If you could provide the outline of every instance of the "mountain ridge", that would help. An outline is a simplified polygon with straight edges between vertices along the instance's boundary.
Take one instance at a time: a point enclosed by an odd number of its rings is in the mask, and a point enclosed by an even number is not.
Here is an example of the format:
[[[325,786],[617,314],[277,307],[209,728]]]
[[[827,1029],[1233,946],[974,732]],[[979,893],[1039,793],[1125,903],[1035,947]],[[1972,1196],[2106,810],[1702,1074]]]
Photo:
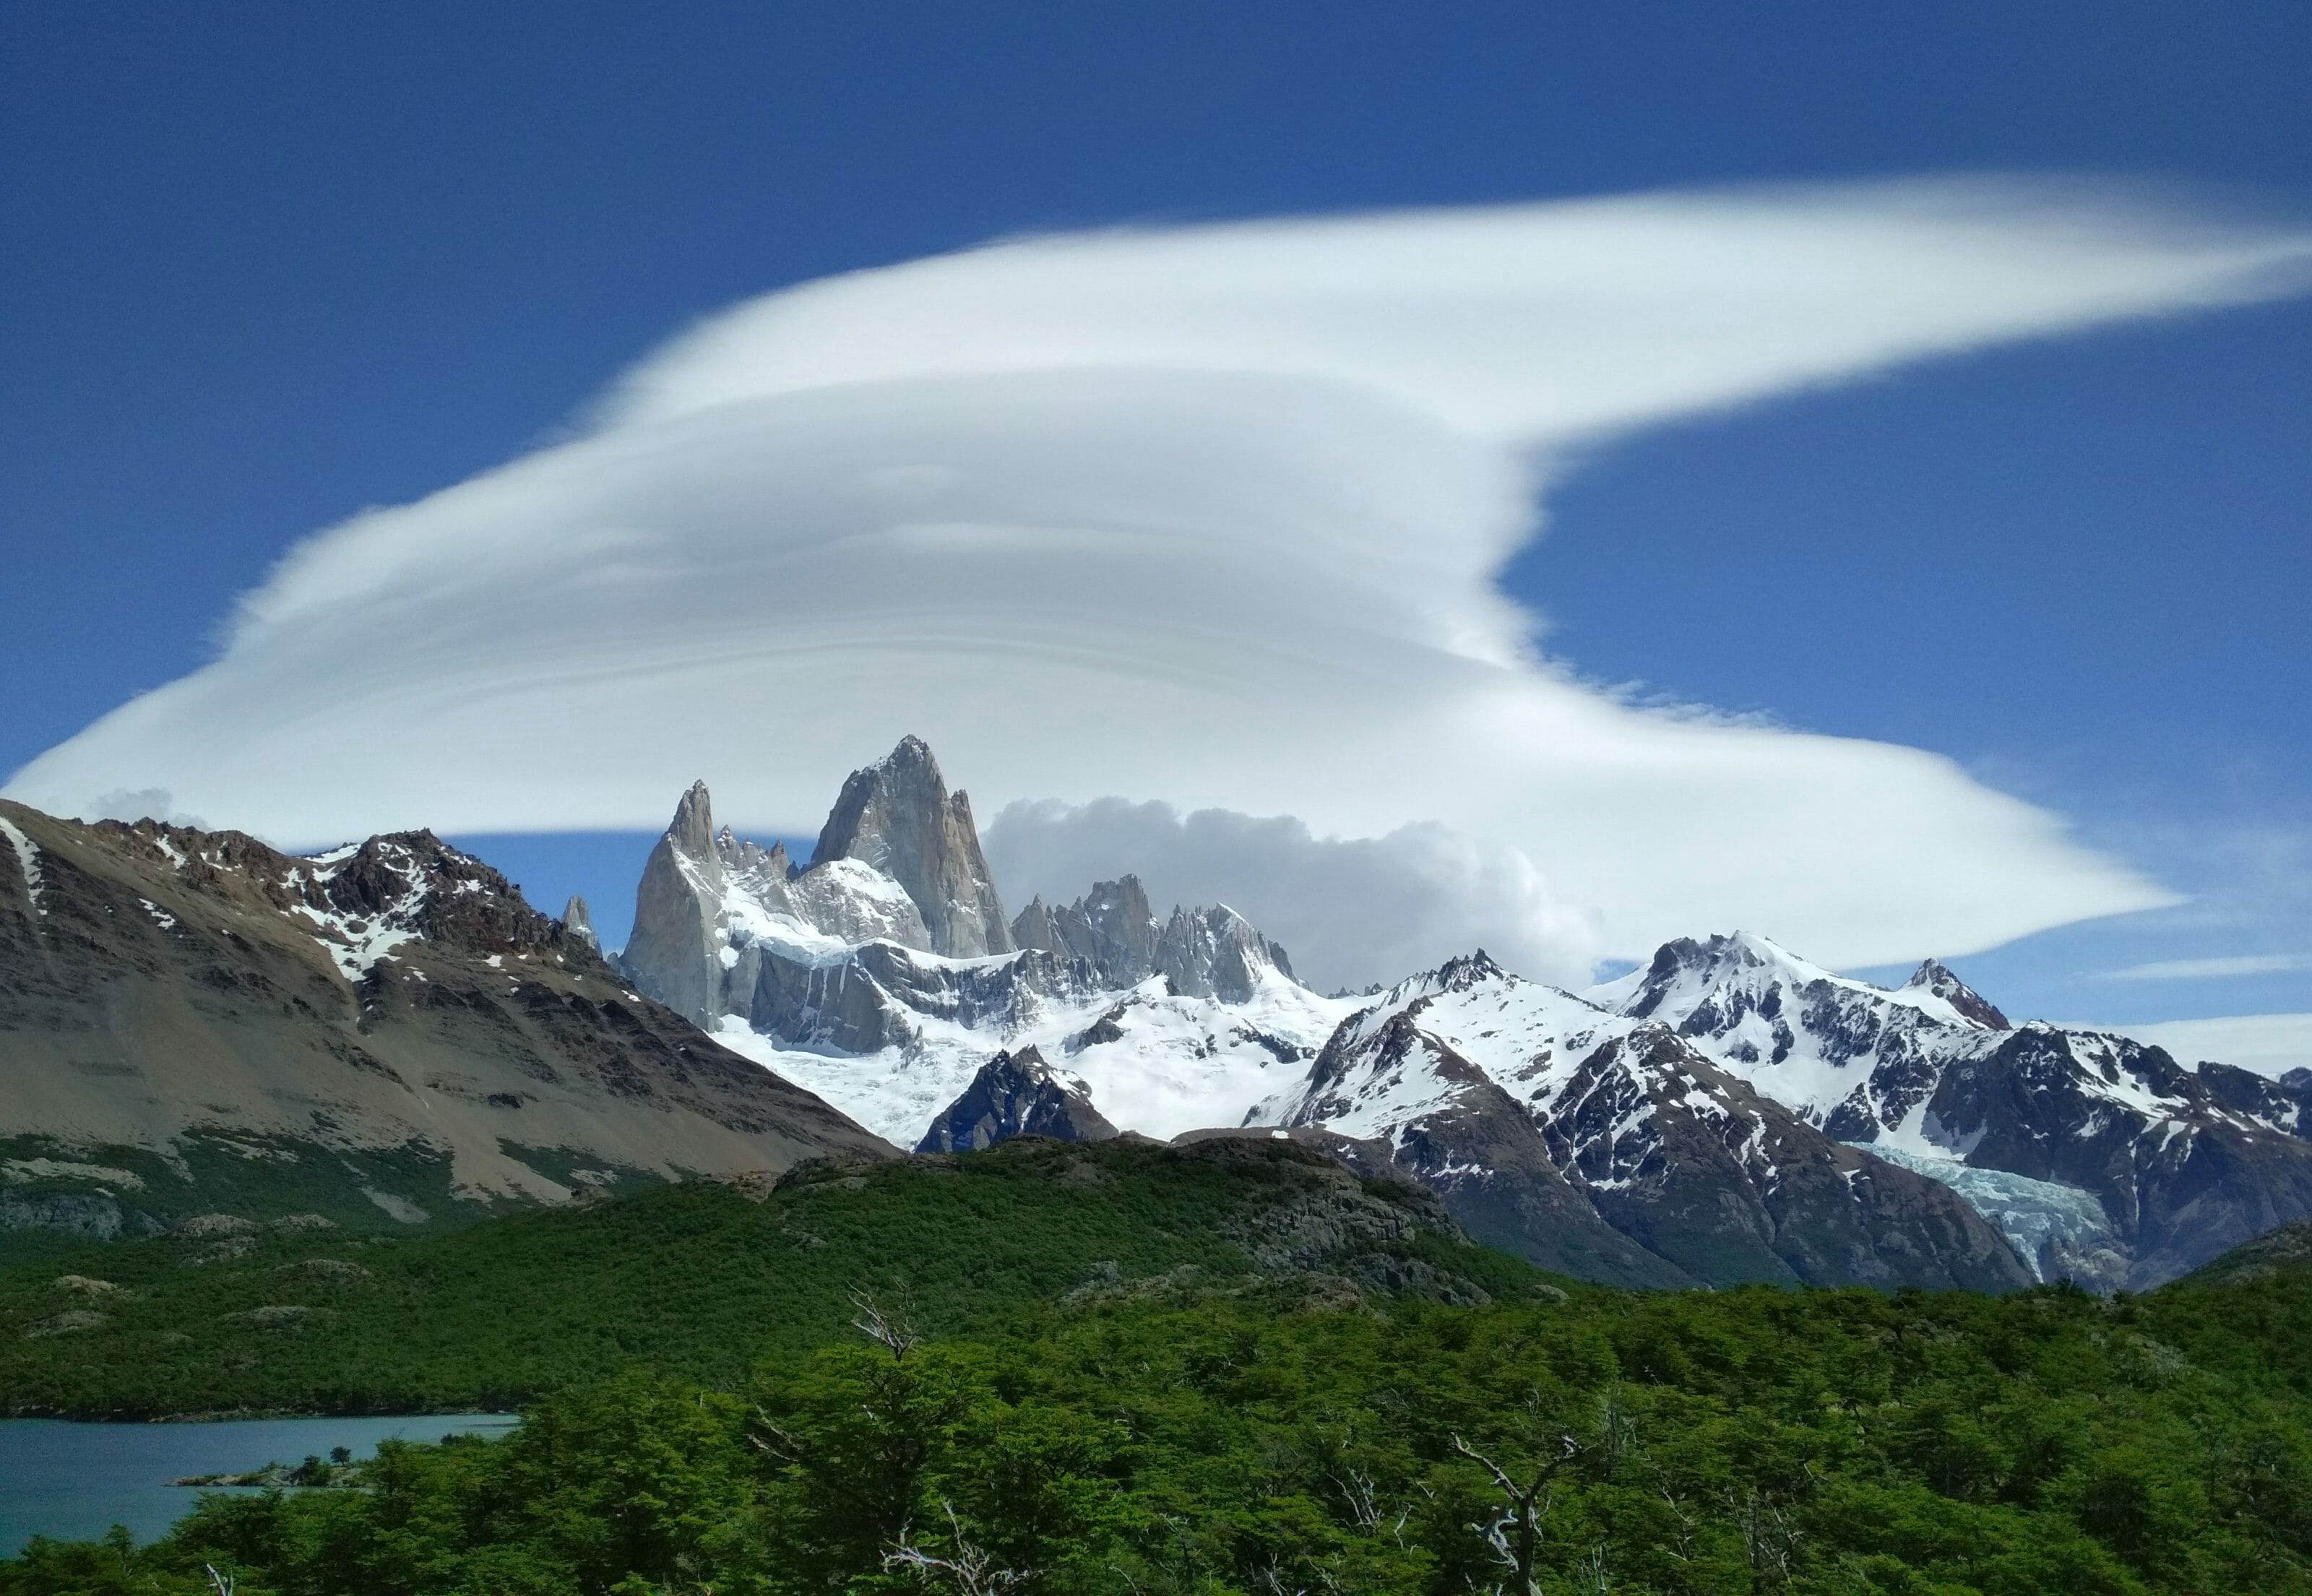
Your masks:
[[[171,1223],[206,1201],[194,1167],[212,1171],[207,1189],[245,1193],[257,1218],[278,1202],[319,1203],[344,1222],[416,1223],[511,1203],[558,1202],[627,1180],[776,1168],[840,1149],[873,1156],[883,1144],[824,1103],[698,1034],[678,1016],[635,993],[582,934],[533,909],[500,873],[422,831],[381,836],[312,856],[285,855],[247,836],[139,821],[81,823],[0,802],[0,1225],[60,1223],[101,1232]]]

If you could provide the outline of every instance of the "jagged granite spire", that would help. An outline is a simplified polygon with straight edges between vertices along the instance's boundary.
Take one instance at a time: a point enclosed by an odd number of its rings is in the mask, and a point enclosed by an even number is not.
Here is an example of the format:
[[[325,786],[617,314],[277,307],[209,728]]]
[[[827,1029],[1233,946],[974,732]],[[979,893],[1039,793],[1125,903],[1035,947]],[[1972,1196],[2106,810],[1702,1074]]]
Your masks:
[[[1144,979],[1156,971],[1160,930],[1143,884],[1134,874],[1098,883],[1076,903],[1052,909],[1038,897],[1012,925],[1012,933],[1015,944],[1085,959],[1102,980],[1121,987]]]
[[[571,934],[599,951],[600,943],[591,922],[589,906],[582,895],[571,895],[561,916],[562,923]]]
[[[908,735],[884,759],[849,776],[819,836],[811,860],[813,867],[838,859],[858,859],[896,880],[919,908],[934,952],[959,958],[1012,951],[1015,945],[976,830],[967,794],[949,793],[934,756],[921,740]]]
[[[692,857],[703,859],[713,855],[715,851],[710,794],[704,780],[696,781],[680,800],[665,837],[677,849]]]
[[[668,829],[652,849],[638,884],[633,931],[621,961],[638,988],[704,1028],[713,1030],[719,1016],[720,978],[716,923],[722,887],[722,864],[714,845],[710,797],[704,781],[695,783],[679,802]]]
[[[1073,904],[1054,908],[1036,898],[1011,927],[1015,943],[1082,960],[1100,982],[1121,988],[1161,974],[1176,995],[1248,1002],[1259,985],[1261,969],[1273,969],[1296,980],[1286,951],[1227,906],[1175,908],[1168,920],[1159,922],[1139,877],[1130,874],[1100,882]]]

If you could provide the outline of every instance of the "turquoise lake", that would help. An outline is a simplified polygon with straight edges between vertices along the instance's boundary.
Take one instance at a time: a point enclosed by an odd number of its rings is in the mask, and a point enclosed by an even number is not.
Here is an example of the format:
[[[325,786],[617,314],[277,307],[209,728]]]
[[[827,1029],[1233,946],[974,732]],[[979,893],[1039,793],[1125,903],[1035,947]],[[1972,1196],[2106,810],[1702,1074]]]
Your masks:
[[[59,1539],[95,1539],[118,1522],[142,1542],[155,1539],[193,1505],[198,1492],[168,1483],[185,1476],[249,1471],[276,1461],[291,1465],[344,1445],[357,1457],[369,1457],[381,1440],[439,1441],[445,1434],[501,1434],[520,1422],[514,1415],[439,1415],[153,1424],[115,1424],[35,1419],[0,1420],[0,1556],[13,1557],[35,1534]]]

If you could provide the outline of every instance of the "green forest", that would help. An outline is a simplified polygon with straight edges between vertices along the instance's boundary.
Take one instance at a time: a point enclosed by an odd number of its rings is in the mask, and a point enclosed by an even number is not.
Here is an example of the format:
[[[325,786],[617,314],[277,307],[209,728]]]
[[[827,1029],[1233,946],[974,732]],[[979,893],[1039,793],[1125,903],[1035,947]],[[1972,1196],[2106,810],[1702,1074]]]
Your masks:
[[[493,1263],[510,1287],[499,1343],[597,1328],[581,1352],[543,1350],[505,1390],[530,1399],[523,1426],[503,1440],[389,1445],[332,1487],[209,1498],[162,1542],[39,1543],[0,1570],[0,1596],[234,1591],[234,1596],[707,1592],[2312,1592],[2312,1274],[2277,1247],[2140,1297],[2099,1298],[2063,1285],[2010,1295],[1770,1289],[1627,1293],[1557,1281],[1420,1226],[1418,1202],[1250,1143],[1229,1155],[1032,1148],[800,1181],[762,1200],[688,1188],[355,1250],[367,1282],[276,1256],[316,1243],[310,1229],[197,1264],[147,1242],[102,1254],[139,1304],[169,1306],[168,1274],[218,1283],[249,1269],[398,1302],[419,1348]],[[337,1378],[320,1345],[365,1321],[349,1307],[226,1335],[260,1364],[283,1346],[281,1390]],[[658,1272],[706,1258],[722,1267],[654,1317],[672,1321],[719,1292],[745,1310],[627,1347]],[[540,1297],[563,1237],[594,1248],[558,1302]],[[83,1398],[116,1379],[127,1409],[160,1390],[92,1355]],[[420,1350],[371,1398],[451,1372]],[[29,1264],[0,1279],[12,1315],[50,1306],[26,1297]],[[162,1335],[126,1311],[92,1337]],[[471,1369],[517,1370],[503,1346]],[[1000,1233],[1010,1253],[973,1256]]]

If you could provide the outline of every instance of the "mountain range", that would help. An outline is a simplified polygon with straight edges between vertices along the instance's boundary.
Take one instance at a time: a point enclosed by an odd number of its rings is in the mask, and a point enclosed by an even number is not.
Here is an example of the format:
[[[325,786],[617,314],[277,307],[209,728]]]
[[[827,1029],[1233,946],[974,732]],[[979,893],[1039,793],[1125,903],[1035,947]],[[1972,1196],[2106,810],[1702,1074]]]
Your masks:
[[[1834,974],[1753,934],[1672,942],[1625,978],[1575,994],[1522,978],[1475,951],[1365,995],[1320,995],[1297,978],[1288,953],[1226,905],[1156,907],[1131,874],[1007,915],[970,811],[924,742],[912,737],[845,780],[806,863],[718,828],[703,783],[685,792],[643,870],[627,947],[606,959],[578,902],[549,920],[483,864],[418,832],[297,860],[232,834],[68,821],[0,808],[0,1025],[11,1084],[1,1218],[97,1227],[168,1223],[156,1182],[281,1161],[372,1171],[398,1159],[413,1207],[565,1199],[624,1181],[784,1167],[803,1155],[961,1151],[1012,1139],[1278,1137],[1432,1189],[1470,1235],[1555,1270],[1621,1283],[1683,1285],[1760,1281],[2005,1288],[2062,1277],[2105,1289],[2151,1286],[2312,1209],[2312,1072],[2275,1080],[2082,1028],[2015,1022],[1935,960],[1893,990]],[[391,1212],[363,1179],[336,1177],[337,1200]]]
[[[2067,1276],[2105,1289],[2157,1284],[2312,1207],[2312,1074],[2275,1081],[2214,1063],[2186,1070],[2161,1051],[2110,1033],[2010,1021],[1934,960],[1891,992],[1825,970],[1754,934],[1673,942],[1625,978],[1577,995],[1519,978],[1477,951],[1365,997],[1322,996],[1296,979],[1287,953],[1223,905],[1156,910],[1136,878],[1095,883],[1073,905],[1032,902],[1007,925],[961,794],[950,794],[928,748],[911,738],[849,779],[807,865],[714,829],[705,789],[687,793],[645,870],[625,966],[637,985],[904,1146],[1113,1127],[1160,1138],[1264,1127],[1435,1188],[1473,1232],[1541,1263],[1594,1277],[1674,1284],[1759,1279],[2006,1285]]]

